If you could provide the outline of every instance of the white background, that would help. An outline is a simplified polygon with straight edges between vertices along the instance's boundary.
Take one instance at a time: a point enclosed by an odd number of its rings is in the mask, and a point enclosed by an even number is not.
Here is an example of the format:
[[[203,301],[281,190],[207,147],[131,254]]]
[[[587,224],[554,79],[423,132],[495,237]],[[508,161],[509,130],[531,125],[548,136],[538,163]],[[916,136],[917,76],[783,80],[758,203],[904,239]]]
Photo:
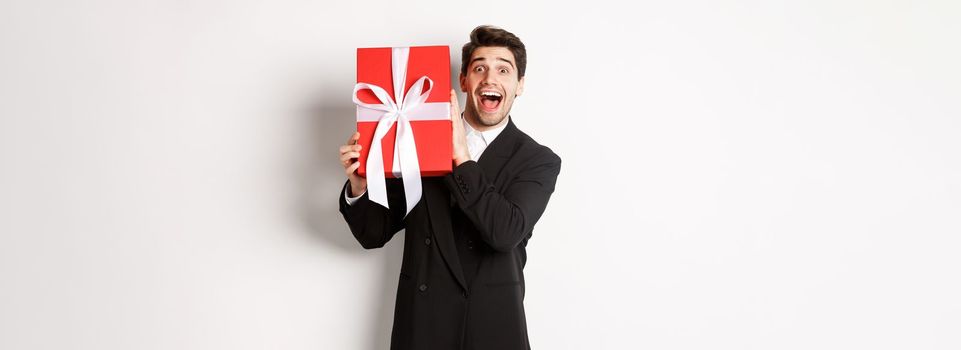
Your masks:
[[[518,126],[563,157],[563,167],[553,199],[530,240],[526,303],[532,346],[543,349],[961,349],[961,5],[954,1],[657,1],[628,5],[592,1],[575,4],[505,2],[273,1],[1,1],[0,10],[0,349],[387,349],[403,234],[384,249],[365,251],[353,239],[335,206],[343,178],[335,150],[352,132],[355,47],[451,44],[453,70],[460,70],[459,50],[473,26],[488,23],[502,26],[522,37],[529,50],[528,82],[512,113]]]

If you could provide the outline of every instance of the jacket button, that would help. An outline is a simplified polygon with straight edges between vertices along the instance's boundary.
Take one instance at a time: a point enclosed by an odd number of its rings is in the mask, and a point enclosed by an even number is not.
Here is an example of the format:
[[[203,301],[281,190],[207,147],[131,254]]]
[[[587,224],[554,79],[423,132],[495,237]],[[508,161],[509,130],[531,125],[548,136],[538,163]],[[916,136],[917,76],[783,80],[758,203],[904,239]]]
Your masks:
[[[425,241],[425,245],[429,245],[428,246],[431,244],[431,240],[430,238],[426,238]]]
[[[421,284],[419,287],[419,289],[421,292],[425,292],[428,288],[429,287],[425,284]]]
[[[467,293],[469,292],[465,291],[463,292],[462,293],[463,297],[466,298],[470,295]]]

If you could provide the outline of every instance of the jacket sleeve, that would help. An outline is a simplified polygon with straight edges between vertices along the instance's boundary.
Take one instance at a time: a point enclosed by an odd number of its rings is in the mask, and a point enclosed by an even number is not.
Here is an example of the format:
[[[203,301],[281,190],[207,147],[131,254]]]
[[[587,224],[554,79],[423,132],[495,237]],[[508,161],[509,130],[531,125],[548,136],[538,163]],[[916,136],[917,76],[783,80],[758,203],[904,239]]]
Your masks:
[[[339,194],[339,208],[353,235],[363,248],[370,249],[383,247],[396,233],[405,227],[404,215],[406,211],[406,205],[402,184],[399,179],[386,179],[389,209],[371,201],[366,193],[352,204],[347,204],[344,194],[349,185],[349,180]]]
[[[456,167],[451,174],[445,176],[445,182],[452,194],[456,203],[473,223],[486,243],[497,251],[506,252],[516,247],[533,229],[534,225],[542,215],[553,192],[561,164],[561,159],[545,147],[545,154],[526,164],[525,168],[516,175],[503,193],[498,193],[477,162],[467,161]]]

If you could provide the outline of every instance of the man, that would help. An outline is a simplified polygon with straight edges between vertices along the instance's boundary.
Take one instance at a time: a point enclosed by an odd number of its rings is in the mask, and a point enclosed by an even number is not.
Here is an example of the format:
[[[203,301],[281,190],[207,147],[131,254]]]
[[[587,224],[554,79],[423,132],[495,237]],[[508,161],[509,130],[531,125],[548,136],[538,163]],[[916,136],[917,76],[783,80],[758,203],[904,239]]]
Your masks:
[[[455,92],[451,91],[451,116],[453,124],[453,173],[446,176],[423,178],[423,198],[407,216],[401,179],[387,179],[389,210],[369,200],[366,193],[366,180],[357,174],[360,145],[356,144],[360,134],[355,133],[339,151],[348,180],[340,197],[340,210],[355,238],[367,249],[382,247],[397,231],[407,228],[397,295],[390,349],[496,349],[501,350],[530,349],[523,303],[525,288],[523,270],[527,258],[526,247],[534,226],[546,208],[560,170],[561,160],[547,147],[540,145],[514,125],[509,114],[514,99],[523,93],[526,53],[524,45],[515,35],[497,27],[481,26],[474,29],[463,48],[460,88],[468,97],[462,120]]]

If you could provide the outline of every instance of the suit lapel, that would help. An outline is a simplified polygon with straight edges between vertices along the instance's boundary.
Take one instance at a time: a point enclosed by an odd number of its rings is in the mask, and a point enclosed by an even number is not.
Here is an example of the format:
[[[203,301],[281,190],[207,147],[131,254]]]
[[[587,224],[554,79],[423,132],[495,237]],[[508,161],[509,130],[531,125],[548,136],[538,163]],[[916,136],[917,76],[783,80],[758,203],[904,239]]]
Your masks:
[[[488,146],[483,152],[478,161],[488,180],[493,182],[514,151],[519,134],[518,130],[510,118],[507,125],[504,129]]]

